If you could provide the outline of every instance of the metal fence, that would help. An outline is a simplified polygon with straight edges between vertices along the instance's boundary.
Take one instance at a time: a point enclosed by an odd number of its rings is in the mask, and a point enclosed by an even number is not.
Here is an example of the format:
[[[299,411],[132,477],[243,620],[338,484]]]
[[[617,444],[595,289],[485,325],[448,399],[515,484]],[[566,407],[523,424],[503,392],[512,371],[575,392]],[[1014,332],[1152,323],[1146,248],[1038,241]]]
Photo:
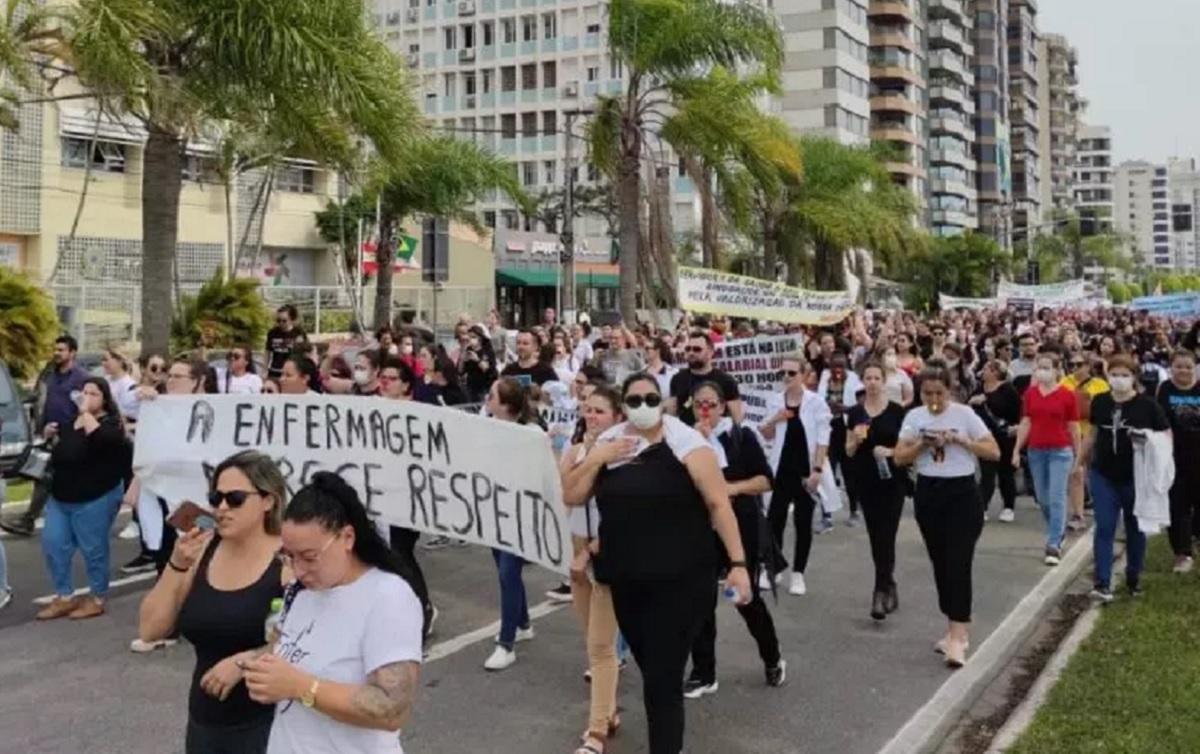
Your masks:
[[[140,338],[141,314],[141,286],[102,282],[79,284],[53,284],[47,290],[54,300],[64,328],[76,338],[82,351],[96,351],[111,343],[139,342]],[[475,321],[481,320],[492,306],[494,291],[489,287],[439,286],[435,292],[433,286],[396,288],[393,292],[393,311],[395,316],[411,314],[416,322],[445,326],[455,321],[460,314],[467,313]],[[342,286],[263,286],[259,290],[266,304],[272,308],[291,303],[300,313],[302,324],[306,331],[317,335],[348,331],[354,316],[353,298]],[[374,302],[374,287],[364,289],[363,311],[367,321],[371,321]],[[183,294],[194,294],[201,285],[181,285]]]

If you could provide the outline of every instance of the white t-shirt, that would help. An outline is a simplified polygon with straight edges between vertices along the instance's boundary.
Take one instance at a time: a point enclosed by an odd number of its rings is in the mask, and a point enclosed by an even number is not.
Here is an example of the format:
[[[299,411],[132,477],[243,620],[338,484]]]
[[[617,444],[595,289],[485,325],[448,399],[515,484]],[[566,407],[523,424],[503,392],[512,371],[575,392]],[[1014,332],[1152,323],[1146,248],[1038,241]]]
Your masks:
[[[949,403],[941,414],[935,416],[923,405],[909,412],[903,422],[900,432],[900,440],[918,440],[923,431],[956,431],[972,440],[979,440],[990,435],[989,430],[974,410],[963,404]],[[977,468],[977,457],[959,443],[947,443],[935,458],[934,448],[926,447],[920,452],[914,464],[918,475],[943,478],[954,478],[973,475]]]
[[[910,377],[901,370],[897,369],[886,377],[886,389],[888,400],[903,406],[905,405],[903,398],[904,387],[907,385],[909,391],[911,392],[913,385]]]
[[[590,497],[585,505],[577,506],[568,506],[568,522],[570,531],[573,536],[584,538],[593,538],[598,537],[600,514],[594,497]],[[580,464],[586,455],[585,448],[581,445],[577,448],[577,453],[573,461],[574,466]],[[589,515],[590,517],[590,533],[588,523]]]
[[[140,401],[136,395],[137,383],[128,374],[115,379],[106,378],[113,398],[123,415],[129,419],[136,420],[140,409]]]
[[[419,601],[407,583],[399,576],[372,568],[352,583],[326,590],[301,590],[282,620],[275,653],[319,678],[346,684],[365,684],[370,673],[393,662],[421,662],[423,613]],[[352,726],[338,721],[295,700],[278,702],[269,740],[267,754],[404,754],[397,734]]]
[[[222,393],[252,395],[261,393],[263,383],[261,378],[256,374],[247,372],[238,377],[223,371],[218,377],[218,391]]]

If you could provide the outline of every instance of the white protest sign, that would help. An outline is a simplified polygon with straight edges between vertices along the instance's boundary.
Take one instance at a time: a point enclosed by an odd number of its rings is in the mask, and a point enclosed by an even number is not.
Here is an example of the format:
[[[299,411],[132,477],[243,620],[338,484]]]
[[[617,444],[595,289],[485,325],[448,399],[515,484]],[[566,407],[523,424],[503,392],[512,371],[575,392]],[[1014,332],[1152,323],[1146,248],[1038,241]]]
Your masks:
[[[171,502],[205,500],[208,474],[225,458],[243,450],[256,449],[276,459],[293,494],[318,471],[335,471],[356,489],[372,517],[379,522],[452,537],[508,551],[559,573],[567,573],[571,554],[558,470],[546,435],[537,429],[414,402],[361,397],[316,395],[282,396],[166,396],[142,405],[133,464],[144,488]]]
[[[684,310],[794,324],[825,325],[836,324],[851,314],[854,308],[853,298],[847,291],[814,291],[714,270],[680,266],[678,273],[678,292],[680,305]]]
[[[714,345],[713,367],[729,374],[738,382],[745,412],[745,421],[754,425],[761,424],[766,418],[766,399],[781,388],[782,382],[781,366],[784,357],[802,352],[803,338],[797,334],[776,336],[764,336],[726,341]]]
[[[951,296],[943,293],[939,293],[939,308],[943,310],[952,309],[986,310],[1000,307],[1001,303],[999,299],[995,298],[986,298],[964,297]]]
[[[1035,308],[1076,306],[1087,296],[1086,284],[1085,280],[1075,280],[1049,284],[1035,285],[1024,285],[1002,280],[997,285],[997,298],[1004,302],[1009,299],[1032,300]]]

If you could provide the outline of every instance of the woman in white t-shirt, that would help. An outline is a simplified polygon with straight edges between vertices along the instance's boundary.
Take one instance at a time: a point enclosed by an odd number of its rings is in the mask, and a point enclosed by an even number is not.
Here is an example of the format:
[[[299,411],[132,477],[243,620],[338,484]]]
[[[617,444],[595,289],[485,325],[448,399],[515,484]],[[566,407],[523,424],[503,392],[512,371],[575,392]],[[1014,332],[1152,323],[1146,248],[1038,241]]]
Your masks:
[[[230,349],[227,355],[227,367],[218,382],[219,393],[251,395],[261,393],[263,384],[261,377],[255,373],[253,364],[251,360],[251,350],[245,347],[236,347]]]
[[[978,459],[998,461],[1000,451],[995,439],[978,415],[969,406],[951,402],[951,378],[945,368],[927,367],[919,373],[920,392],[923,405],[909,412],[902,425],[893,458],[898,465],[913,465],[918,473],[914,501],[915,516],[933,567],[940,608],[949,620],[947,634],[934,645],[949,666],[956,668],[964,664],[968,642],[968,627],[971,617],[971,585],[974,548],[983,526],[983,507],[975,482]]]
[[[352,488],[335,473],[318,472],[290,503],[284,515],[281,553],[298,578],[286,592],[272,652],[244,665],[245,682],[253,701],[277,705],[268,745],[268,754],[403,754],[397,734],[409,718],[418,683],[422,649],[422,612],[420,603],[402,573],[403,569],[369,520],[365,508]]]
[[[105,350],[102,357],[101,364],[113,398],[121,412],[122,416],[136,421],[140,404],[137,394],[137,383],[129,373],[130,369],[130,360],[118,350],[110,347]]]

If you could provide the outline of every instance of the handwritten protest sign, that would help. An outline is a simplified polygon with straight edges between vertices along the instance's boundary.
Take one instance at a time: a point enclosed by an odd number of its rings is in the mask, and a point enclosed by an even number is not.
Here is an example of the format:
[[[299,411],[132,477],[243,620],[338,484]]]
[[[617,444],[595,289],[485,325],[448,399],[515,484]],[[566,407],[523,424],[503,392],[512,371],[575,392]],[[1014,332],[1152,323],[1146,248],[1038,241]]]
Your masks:
[[[351,396],[166,396],[142,406],[133,463],[144,487],[170,502],[205,499],[210,471],[225,458],[244,449],[256,449],[276,459],[293,494],[318,471],[335,471],[357,490],[372,517],[379,522],[457,538],[514,553],[557,572],[566,573],[571,555],[558,471],[546,435],[539,430],[409,401],[397,402]]]
[[[978,310],[991,309],[1000,306],[1002,302],[996,298],[983,298],[951,296],[943,293],[939,293],[939,308],[943,310],[952,309],[963,309]]]
[[[1200,316],[1200,293],[1192,292],[1191,293],[1171,294],[1136,298],[1128,305],[1131,309],[1167,317],[1189,317]]]
[[[1031,300],[1036,308],[1077,306],[1079,302],[1087,297],[1086,283],[1082,280],[1075,280],[1056,283],[1036,285],[1024,285],[1002,280],[997,285],[997,298],[1006,301],[1012,299]]]
[[[828,325],[840,322],[852,313],[855,303],[847,291],[814,291],[793,287],[778,283],[703,268],[679,267],[678,288],[680,307],[690,311],[759,319],[791,324]]]
[[[781,367],[783,358],[791,354],[800,353],[803,345],[802,336],[795,335],[764,336],[726,341],[715,345],[713,367],[729,374],[738,382],[745,412],[745,420],[753,425],[761,424],[766,418],[766,400],[770,394],[782,388],[782,377]]]

